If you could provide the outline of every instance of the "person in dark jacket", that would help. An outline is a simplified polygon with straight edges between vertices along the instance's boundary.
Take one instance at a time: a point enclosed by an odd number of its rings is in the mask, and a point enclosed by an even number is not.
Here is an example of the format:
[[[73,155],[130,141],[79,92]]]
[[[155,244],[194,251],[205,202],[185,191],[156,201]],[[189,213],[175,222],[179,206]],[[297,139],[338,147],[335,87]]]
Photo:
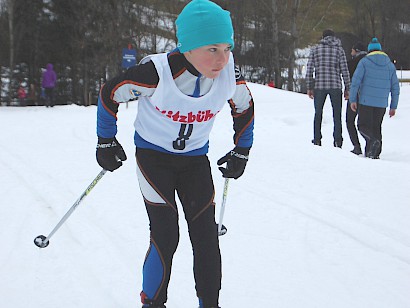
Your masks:
[[[210,163],[207,156],[210,134],[215,118],[226,104],[230,106],[234,133],[232,150],[217,161],[223,177],[237,179],[244,173],[253,139],[254,115],[253,98],[239,69],[235,67],[232,51],[234,44],[231,14],[210,0],[193,0],[186,5],[176,20],[177,48],[168,53],[149,55],[136,66],[132,67],[122,74],[106,82],[101,89],[98,101],[97,116],[97,131],[98,139],[96,157],[100,166],[106,170],[113,171],[120,167],[126,158],[125,152],[116,139],[117,127],[117,116],[119,105],[138,98],[138,111],[134,125],[134,142],[136,149],[137,177],[149,219],[150,235],[149,246],[143,266],[143,278],[141,300],[144,308],[165,308],[168,286],[171,275],[172,262],[179,240],[179,207],[176,200],[178,196],[187,224],[193,251],[195,288],[201,308],[218,308],[222,273],[217,224],[215,218],[214,188]]]
[[[398,104],[400,89],[395,67],[386,53],[382,52],[382,48],[376,37],[368,44],[368,55],[359,62],[353,76],[350,97],[351,101],[350,106],[353,111],[358,111],[358,123],[359,131],[366,141],[365,156],[374,159],[378,159],[381,152],[382,140],[382,123],[384,115],[388,106],[389,94],[391,97],[389,115],[391,118],[395,115]]]
[[[348,70],[346,57],[340,41],[335,35],[333,31],[328,29],[323,32],[322,38],[318,44],[312,48],[309,56],[306,75],[307,87],[307,93],[310,99],[314,99],[315,114],[314,121],[314,138],[311,143],[320,146],[322,137],[321,129],[323,109],[327,95],[330,96],[333,112],[334,129],[333,132],[334,146],[341,148],[343,144],[341,115],[342,107],[342,88],[341,75],[342,75],[345,89],[344,94],[346,101],[349,96],[350,79]]]
[[[43,72],[42,79],[42,87],[44,90],[46,107],[53,107],[55,104],[54,87],[55,89],[57,79],[57,75],[53,69],[53,65],[49,62],[46,66],[46,71]]]
[[[355,122],[358,113],[353,111],[350,107],[350,100],[348,100],[346,111],[346,124],[349,136],[352,143],[354,147],[351,152],[357,155],[363,154],[362,153],[361,147]],[[352,58],[348,62],[348,67],[350,78],[352,79],[355,70],[359,62],[363,57],[367,55],[367,48],[364,43],[359,41],[352,47],[351,54]]]

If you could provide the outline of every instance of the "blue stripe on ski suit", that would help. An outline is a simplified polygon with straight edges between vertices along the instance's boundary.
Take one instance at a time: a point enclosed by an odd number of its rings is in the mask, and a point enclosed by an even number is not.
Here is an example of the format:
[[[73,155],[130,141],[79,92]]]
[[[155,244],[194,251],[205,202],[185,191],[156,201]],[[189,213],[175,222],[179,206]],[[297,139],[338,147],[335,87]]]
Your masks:
[[[155,299],[156,295],[160,288],[164,279],[164,264],[154,243],[151,241],[150,247],[145,260],[143,268],[143,291],[149,299]]]
[[[240,147],[249,148],[252,146],[253,142],[253,137],[254,123],[254,119],[252,119],[252,120],[245,130],[244,131],[240,136],[236,145],[236,146]]]
[[[139,148],[149,149],[157,151],[174,155],[187,156],[192,156],[205,155],[208,151],[209,145],[209,141],[202,147],[188,152],[182,153],[177,153],[168,151],[163,148],[149,142],[145,140],[135,131],[134,136],[134,144]]]
[[[105,108],[100,94],[98,98],[97,115],[97,136],[105,138],[114,138],[117,133],[117,126],[116,124],[117,120],[116,116],[112,114]]]

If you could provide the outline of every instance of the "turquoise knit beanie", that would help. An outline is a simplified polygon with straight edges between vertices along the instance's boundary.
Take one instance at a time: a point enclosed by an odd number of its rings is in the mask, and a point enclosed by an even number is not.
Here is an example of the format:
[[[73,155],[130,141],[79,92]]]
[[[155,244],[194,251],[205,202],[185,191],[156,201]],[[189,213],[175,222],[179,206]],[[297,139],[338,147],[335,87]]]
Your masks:
[[[382,49],[381,45],[378,40],[377,38],[373,38],[371,42],[369,43],[368,48],[368,52],[373,51],[381,51]]]
[[[189,51],[206,45],[226,43],[231,45],[231,51],[234,46],[234,33],[229,11],[223,10],[220,6],[213,2],[208,0],[193,0],[185,6],[179,15],[176,21],[176,34],[178,41],[177,47],[178,47],[181,53]]]

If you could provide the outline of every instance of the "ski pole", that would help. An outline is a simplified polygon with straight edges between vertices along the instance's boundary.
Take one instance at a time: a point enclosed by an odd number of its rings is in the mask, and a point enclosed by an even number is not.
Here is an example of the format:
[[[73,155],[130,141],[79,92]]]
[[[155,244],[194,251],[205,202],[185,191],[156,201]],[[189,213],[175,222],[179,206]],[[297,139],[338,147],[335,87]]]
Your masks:
[[[50,239],[53,235],[64,223],[74,211],[85,197],[86,197],[99,181],[104,175],[107,171],[108,170],[102,169],[95,179],[92,182],[77,200],[71,207],[58,223],[47,237],[43,235],[41,235],[37,236],[34,240],[35,245],[40,248],[44,248],[48,246],[49,245],[49,241]]]
[[[222,200],[221,205],[219,221],[218,226],[218,236],[221,236],[227,233],[227,229],[223,224],[222,225],[225,208],[227,196],[229,182],[229,178],[226,178],[224,184]]]

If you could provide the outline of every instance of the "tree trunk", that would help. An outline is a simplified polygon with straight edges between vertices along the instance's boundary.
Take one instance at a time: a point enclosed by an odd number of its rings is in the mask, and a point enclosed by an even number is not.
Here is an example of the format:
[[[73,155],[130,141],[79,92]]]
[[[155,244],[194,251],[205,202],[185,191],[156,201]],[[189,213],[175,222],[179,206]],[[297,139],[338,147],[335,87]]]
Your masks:
[[[272,0],[272,30],[273,52],[273,61],[275,86],[278,88],[281,88],[281,75],[280,62],[279,43],[279,39],[278,18],[278,5],[277,0]]]
[[[8,0],[8,12],[9,20],[8,18],[9,32],[9,42],[10,46],[9,51],[9,74],[8,93],[8,98],[9,102],[11,102],[13,97],[13,89],[12,85],[13,81],[14,61],[14,0]]]
[[[297,44],[298,37],[297,28],[297,21],[298,9],[300,4],[300,0],[294,0],[293,3],[291,19],[291,38],[292,42],[290,46],[289,64],[288,77],[288,88],[286,88],[290,91],[294,91],[294,80],[295,58],[295,52]]]

